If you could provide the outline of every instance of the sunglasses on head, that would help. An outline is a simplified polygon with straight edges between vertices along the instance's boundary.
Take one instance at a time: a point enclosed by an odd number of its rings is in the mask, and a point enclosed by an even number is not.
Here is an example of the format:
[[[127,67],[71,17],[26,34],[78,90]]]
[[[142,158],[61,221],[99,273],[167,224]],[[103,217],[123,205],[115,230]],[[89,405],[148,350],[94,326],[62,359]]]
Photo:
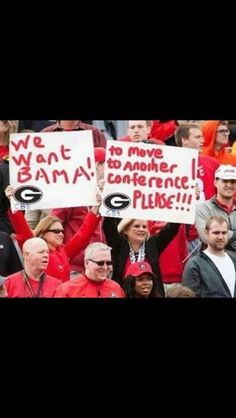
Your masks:
[[[99,266],[104,266],[105,263],[107,266],[110,266],[114,263],[111,261],[96,261],[91,259],[87,259],[90,261],[97,264]]]
[[[62,229],[48,229],[47,232],[52,232],[56,234],[63,233],[64,235],[64,230]]]

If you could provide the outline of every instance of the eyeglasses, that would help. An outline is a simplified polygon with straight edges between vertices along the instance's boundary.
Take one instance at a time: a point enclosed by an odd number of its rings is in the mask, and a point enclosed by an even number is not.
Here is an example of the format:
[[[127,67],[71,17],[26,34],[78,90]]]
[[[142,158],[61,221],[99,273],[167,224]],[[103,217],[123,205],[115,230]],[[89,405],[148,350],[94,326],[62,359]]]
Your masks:
[[[230,131],[226,129],[222,129],[215,131],[218,133],[227,135],[230,134]]]
[[[60,229],[49,229],[45,232],[52,232],[56,234],[58,234],[63,233],[64,235],[64,230]]]
[[[104,266],[105,263],[107,266],[110,266],[114,263],[111,261],[96,261],[91,259],[87,259],[90,261],[97,264],[99,266]]]

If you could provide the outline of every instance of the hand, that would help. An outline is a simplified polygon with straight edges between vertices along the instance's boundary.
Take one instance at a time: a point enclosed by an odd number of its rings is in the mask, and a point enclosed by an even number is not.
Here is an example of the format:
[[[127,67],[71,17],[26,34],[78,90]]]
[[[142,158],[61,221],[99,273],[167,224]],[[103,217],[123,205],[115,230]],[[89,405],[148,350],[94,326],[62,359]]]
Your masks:
[[[105,184],[105,180],[104,179],[100,179],[97,184],[98,186],[99,191],[102,193],[104,189]]]
[[[195,194],[196,200],[199,200],[200,198],[201,190],[198,184],[196,184],[195,187]]]
[[[10,185],[6,187],[8,188],[5,189],[5,193],[8,199],[14,195],[14,191],[13,187],[11,187]]]
[[[91,208],[91,212],[92,212],[96,215],[100,214],[99,213],[99,211],[102,201],[102,197],[100,191],[96,196],[97,204],[95,205]]]

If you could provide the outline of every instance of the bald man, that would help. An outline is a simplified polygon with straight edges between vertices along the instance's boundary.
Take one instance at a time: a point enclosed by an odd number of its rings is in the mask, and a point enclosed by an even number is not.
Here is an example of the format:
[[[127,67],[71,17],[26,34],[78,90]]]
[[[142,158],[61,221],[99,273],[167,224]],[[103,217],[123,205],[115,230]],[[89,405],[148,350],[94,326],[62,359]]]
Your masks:
[[[49,251],[47,243],[42,238],[31,238],[24,243],[23,248],[24,270],[18,272],[7,277],[4,283],[9,298],[21,297],[22,298],[42,298],[53,297],[55,291],[61,282],[55,278],[46,274],[45,272],[47,268],[49,260]]]

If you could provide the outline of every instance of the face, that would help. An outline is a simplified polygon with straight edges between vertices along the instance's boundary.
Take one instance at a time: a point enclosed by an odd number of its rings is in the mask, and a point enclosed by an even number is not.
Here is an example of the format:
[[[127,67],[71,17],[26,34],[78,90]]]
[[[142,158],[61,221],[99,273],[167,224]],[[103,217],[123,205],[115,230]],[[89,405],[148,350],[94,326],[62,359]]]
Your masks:
[[[111,255],[110,251],[98,250],[92,254],[94,255],[89,259],[85,260],[85,273],[87,277],[94,281],[99,282],[103,281],[107,278],[111,277],[112,272]],[[97,262],[105,262],[106,260],[106,263],[101,263],[102,265],[97,264]]]
[[[218,125],[216,132],[215,143],[215,147],[218,149],[220,149],[228,144],[229,138],[229,133],[230,133],[227,126],[225,125]]]
[[[49,248],[51,249],[55,249],[61,245],[63,244],[64,236],[64,229],[61,223],[59,222],[54,222],[49,228],[47,232],[43,235],[43,240],[44,238],[47,243]]]
[[[143,141],[148,139],[148,136],[150,132],[151,127],[147,125],[147,121],[132,121],[132,120],[128,122],[128,134],[133,142],[138,142]]]
[[[49,258],[49,251],[46,242],[41,242],[36,244],[32,244],[32,247],[24,254],[24,258],[26,263],[30,264],[32,270],[39,271],[44,271],[47,269]]]
[[[217,251],[223,250],[226,246],[228,242],[228,228],[226,223],[220,224],[216,221],[213,221],[208,231],[205,231],[208,241],[208,245],[214,250],[219,250]]]
[[[133,242],[138,243],[141,245],[146,239],[147,238],[148,230],[147,221],[143,220],[134,220],[124,231],[127,236],[129,242]]]
[[[201,129],[195,128],[191,128],[189,132],[189,138],[183,138],[182,141],[183,147],[195,149],[200,149],[203,147],[204,143],[204,138]]]
[[[214,182],[216,189],[217,187],[217,197],[220,199],[232,199],[236,190],[236,180],[226,180],[218,179]]]
[[[143,274],[138,277],[136,277],[135,282],[135,293],[137,297],[149,297],[153,287],[153,279],[151,275],[145,274]]]

